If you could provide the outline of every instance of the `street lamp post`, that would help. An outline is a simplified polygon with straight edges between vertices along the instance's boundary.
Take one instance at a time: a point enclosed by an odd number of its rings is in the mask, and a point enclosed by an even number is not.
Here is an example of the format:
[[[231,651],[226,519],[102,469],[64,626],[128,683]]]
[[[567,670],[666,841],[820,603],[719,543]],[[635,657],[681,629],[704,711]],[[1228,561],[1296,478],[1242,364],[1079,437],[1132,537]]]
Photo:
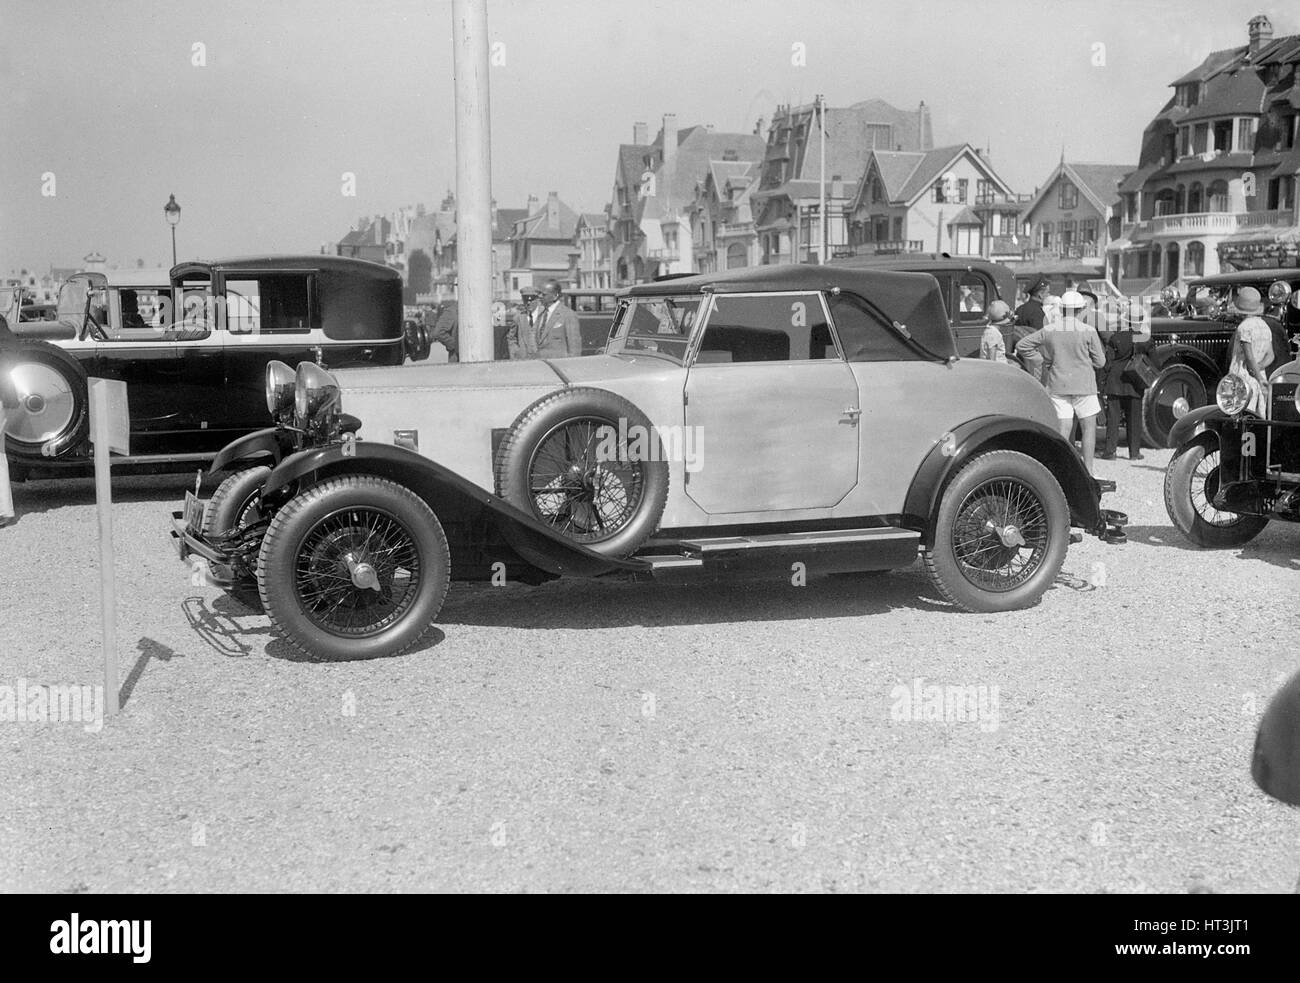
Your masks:
[[[177,264],[176,241],[176,227],[180,218],[181,208],[176,201],[174,194],[169,194],[169,200],[164,207],[164,212],[166,220],[171,228],[173,262],[173,266]]]

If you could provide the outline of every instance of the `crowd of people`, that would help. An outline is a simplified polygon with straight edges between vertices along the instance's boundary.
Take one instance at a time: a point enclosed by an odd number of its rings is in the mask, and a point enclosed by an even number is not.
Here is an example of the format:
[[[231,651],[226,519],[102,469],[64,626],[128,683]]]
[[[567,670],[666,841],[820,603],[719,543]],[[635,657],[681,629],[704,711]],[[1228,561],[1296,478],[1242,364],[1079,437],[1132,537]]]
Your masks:
[[[1125,429],[1129,460],[1142,460],[1142,396],[1156,374],[1148,355],[1151,348],[1150,312],[1135,300],[1121,304],[1114,330],[1102,333],[1085,315],[1090,302],[1079,290],[1067,289],[1059,296],[1051,294],[1048,279],[1040,277],[1028,287],[1028,297],[1013,313],[1004,301],[993,301],[986,310],[990,323],[983,333],[980,350],[982,358],[1016,364],[1039,380],[1051,397],[1061,434],[1068,440],[1078,431],[1080,453],[1090,474],[1094,463],[1098,420],[1104,413],[1105,439],[1100,458],[1114,460],[1121,426]],[[1256,288],[1244,285],[1235,292],[1233,310],[1243,317],[1234,332],[1229,374],[1241,379],[1249,395],[1248,409],[1263,416],[1268,369],[1285,353],[1275,352],[1275,331],[1263,318],[1264,300]]]

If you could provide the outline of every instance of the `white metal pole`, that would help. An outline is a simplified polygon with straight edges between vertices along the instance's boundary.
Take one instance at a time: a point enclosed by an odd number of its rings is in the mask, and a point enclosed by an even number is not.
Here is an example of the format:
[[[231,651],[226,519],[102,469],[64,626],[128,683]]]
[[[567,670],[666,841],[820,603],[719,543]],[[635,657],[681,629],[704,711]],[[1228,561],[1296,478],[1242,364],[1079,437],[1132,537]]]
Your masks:
[[[492,286],[490,115],[489,90],[489,44],[486,0],[453,0],[453,28],[456,132],[458,335],[460,361],[484,361],[493,359],[493,334],[491,320]]]
[[[120,697],[118,685],[116,626],[116,605],[110,460],[110,417],[107,385],[91,385],[89,389],[92,436],[94,447],[94,474],[98,520],[102,637],[104,665],[104,713],[110,718],[118,713]]]
[[[827,253],[829,238],[827,224],[826,173],[826,137],[824,97],[820,93],[817,97],[820,137],[820,201],[819,205],[820,223],[820,235],[819,262],[824,265],[827,261]]]

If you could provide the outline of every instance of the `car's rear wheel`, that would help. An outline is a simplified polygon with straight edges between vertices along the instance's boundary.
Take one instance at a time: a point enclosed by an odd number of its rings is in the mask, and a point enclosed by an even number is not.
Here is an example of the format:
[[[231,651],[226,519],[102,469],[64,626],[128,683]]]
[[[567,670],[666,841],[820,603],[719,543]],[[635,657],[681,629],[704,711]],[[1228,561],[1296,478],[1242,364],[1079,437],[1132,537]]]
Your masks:
[[[86,371],[73,356],[54,345],[44,342],[34,341],[22,344],[10,357],[11,379],[18,396],[18,407],[6,410],[4,437],[8,453],[22,459],[65,457],[77,449],[87,434],[89,422]]]
[[[1208,399],[1206,385],[1194,368],[1183,364],[1166,365],[1150,387],[1142,395],[1142,415],[1146,445],[1160,448],[1167,447],[1169,435],[1176,422],[1190,411],[1206,404]]]
[[[1164,495],[1167,513],[1177,529],[1194,544],[1203,548],[1222,549],[1243,545],[1259,534],[1267,524],[1267,518],[1218,510],[1212,503],[1218,491],[1220,453],[1217,447],[1211,449],[1201,442],[1186,445],[1177,451],[1167,467],[1164,484]]]
[[[942,494],[932,545],[922,553],[930,580],[946,599],[965,611],[992,612],[1020,609],[1037,603],[1061,569],[1068,545],[1070,526],[1069,505],[1056,479],[1042,464],[1018,452],[1002,450],[980,454],[963,466]]]
[[[310,655],[326,659],[371,658],[397,654],[414,646],[428,631],[441,608],[449,585],[450,555],[443,527],[425,502],[406,487],[372,476],[348,476],[331,479],[294,498],[276,513],[262,542],[256,574],[261,600],[276,626],[295,647]]]
[[[206,506],[202,534],[208,539],[224,536],[261,518],[261,489],[271,470],[268,466],[257,466],[238,471],[226,477],[215,491]]]
[[[528,407],[516,420],[499,446],[495,464],[496,493],[563,535],[596,552],[615,557],[630,555],[656,530],[668,498],[669,472],[657,434],[648,418],[632,403],[608,391],[573,387],[549,394]]]

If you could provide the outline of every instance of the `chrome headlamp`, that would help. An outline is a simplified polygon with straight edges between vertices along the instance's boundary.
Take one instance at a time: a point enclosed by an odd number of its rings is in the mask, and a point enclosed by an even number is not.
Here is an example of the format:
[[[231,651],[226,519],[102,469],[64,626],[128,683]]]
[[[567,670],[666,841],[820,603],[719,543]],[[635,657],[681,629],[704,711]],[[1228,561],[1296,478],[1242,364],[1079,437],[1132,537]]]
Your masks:
[[[1216,390],[1216,402],[1220,410],[1228,415],[1236,415],[1243,411],[1250,400],[1250,391],[1245,381],[1237,375],[1229,374],[1220,381]]]
[[[294,370],[284,362],[274,360],[267,363],[265,377],[266,400],[268,409],[273,419],[278,419],[282,416],[286,416],[294,409],[295,399],[296,377]]]
[[[1292,293],[1289,284],[1285,281],[1279,280],[1273,282],[1269,287],[1267,293],[1267,297],[1269,305],[1276,305],[1284,303]]]
[[[295,415],[298,426],[304,428],[324,412],[337,409],[340,402],[340,390],[336,379],[328,372],[312,362],[301,362],[297,368],[294,394]]]
[[[1181,300],[1181,296],[1177,288],[1172,285],[1168,285],[1161,290],[1160,297],[1161,302],[1167,307],[1171,307],[1177,304]]]

